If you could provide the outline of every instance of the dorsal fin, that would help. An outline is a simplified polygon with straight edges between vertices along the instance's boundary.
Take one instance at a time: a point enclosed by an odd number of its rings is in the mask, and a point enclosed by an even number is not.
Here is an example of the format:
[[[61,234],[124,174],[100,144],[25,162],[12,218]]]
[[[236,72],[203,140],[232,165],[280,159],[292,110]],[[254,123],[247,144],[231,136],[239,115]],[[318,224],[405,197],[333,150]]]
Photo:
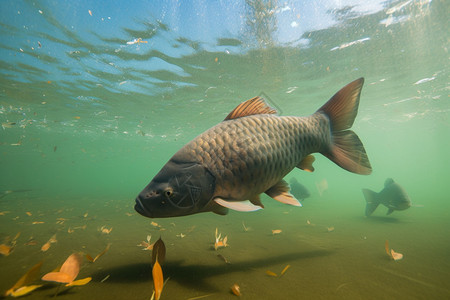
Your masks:
[[[263,98],[259,97],[255,97],[251,99],[244,102],[240,104],[232,111],[229,114],[224,120],[229,120],[252,115],[263,114],[275,114],[278,112],[266,104]]]

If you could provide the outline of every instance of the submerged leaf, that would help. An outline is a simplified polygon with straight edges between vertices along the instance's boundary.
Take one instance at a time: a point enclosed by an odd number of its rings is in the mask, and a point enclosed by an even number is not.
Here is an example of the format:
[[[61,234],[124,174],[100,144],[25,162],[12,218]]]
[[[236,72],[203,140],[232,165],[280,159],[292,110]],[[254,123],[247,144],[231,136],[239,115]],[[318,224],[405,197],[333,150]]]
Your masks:
[[[12,287],[6,292],[6,296],[11,295],[13,294],[11,293],[17,292],[18,289],[32,282],[38,278],[41,266],[42,266],[42,262],[39,262],[39,263],[35,265],[31,268],[15,283],[13,287]]]
[[[18,297],[23,296],[35,290],[36,289],[41,287],[43,285],[32,285],[30,286],[25,286],[21,287],[14,291],[9,294],[10,295],[14,297]]]
[[[164,281],[163,276],[162,269],[158,261],[158,259],[157,258],[153,265],[152,271],[153,283],[154,283],[155,297],[156,300],[159,300],[160,297],[163,289]]]
[[[395,261],[400,260],[403,258],[403,254],[395,252],[392,248],[391,250],[391,256]]]
[[[86,254],[86,257],[89,261],[94,262],[106,253],[109,249],[111,245],[112,244],[108,244],[105,249],[94,258],[88,254]]]
[[[389,243],[387,239],[385,242],[385,250],[388,255],[391,256],[389,249]]]
[[[68,274],[71,278],[70,282],[71,281],[73,281],[77,276],[79,272],[81,263],[82,263],[82,259],[80,255],[76,253],[74,253],[68,257],[61,267],[60,272],[63,273]]]
[[[232,293],[237,296],[241,296],[240,288],[238,284],[233,284],[230,288]]]
[[[52,272],[45,274],[41,279],[44,281],[51,281],[61,283],[69,283],[72,281],[72,277],[68,274],[61,272]]]
[[[284,275],[284,274],[290,267],[289,263],[287,266],[286,264],[286,266],[281,272],[280,276]]]
[[[75,253],[68,257],[59,270],[60,271],[55,271],[45,274],[42,278],[42,280],[47,281],[52,281],[62,283],[72,283],[79,273],[80,267],[82,261],[82,257],[79,254]]]
[[[154,265],[157,259],[160,265],[161,265],[164,263],[166,250],[165,245],[161,238],[160,238],[154,243],[152,253],[152,265]]]
[[[84,285],[88,283],[92,280],[92,277],[87,277],[85,278],[73,281],[65,285],[68,286],[80,286]]]

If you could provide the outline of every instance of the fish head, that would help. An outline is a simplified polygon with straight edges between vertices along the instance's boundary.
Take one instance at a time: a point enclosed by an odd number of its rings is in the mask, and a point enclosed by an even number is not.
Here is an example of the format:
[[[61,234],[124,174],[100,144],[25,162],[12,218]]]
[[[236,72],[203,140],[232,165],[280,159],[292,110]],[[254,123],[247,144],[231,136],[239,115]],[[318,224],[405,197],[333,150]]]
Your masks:
[[[170,160],[136,198],[135,210],[142,215],[151,218],[158,218],[184,216],[201,212],[212,198],[215,186],[215,177],[209,172],[207,168],[200,164],[195,162],[182,162]]]
[[[392,208],[396,210],[403,210],[407,209],[412,206],[411,205],[411,201],[408,195],[404,189],[398,184],[393,182],[392,187],[393,193]]]

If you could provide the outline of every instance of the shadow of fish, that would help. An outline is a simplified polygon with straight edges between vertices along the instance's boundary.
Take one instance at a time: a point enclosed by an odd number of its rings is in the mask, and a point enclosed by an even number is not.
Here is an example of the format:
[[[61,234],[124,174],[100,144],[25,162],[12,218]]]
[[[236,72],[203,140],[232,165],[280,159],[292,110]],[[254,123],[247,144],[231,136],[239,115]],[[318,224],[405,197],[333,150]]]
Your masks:
[[[254,211],[264,207],[260,200],[260,194],[265,193],[277,201],[296,206],[301,206],[300,202],[289,193],[289,185],[282,179],[295,167],[312,172],[314,157],[310,154],[320,152],[341,167],[351,172],[362,174],[371,174],[371,167],[362,143],[356,134],[350,130],[358,111],[360,95],[364,80],[360,78],[346,85],[315,113],[307,117],[280,116],[258,96],[240,104],[220,123],[196,137],[177,152],[173,156],[136,198],[135,210],[143,216],[154,218],[181,216],[210,211],[222,215],[226,214],[229,209],[240,211]]]
[[[309,197],[310,197],[310,193],[308,189],[303,185],[295,178],[293,176],[289,182],[290,188],[290,192],[295,198],[299,200],[303,200]]]
[[[385,182],[383,190],[377,193],[368,189],[362,189],[365,199],[367,203],[365,213],[366,216],[370,216],[376,209],[381,203],[388,208],[387,215],[389,215],[395,210],[404,210],[411,207],[411,201],[405,190],[391,178],[387,178]]]

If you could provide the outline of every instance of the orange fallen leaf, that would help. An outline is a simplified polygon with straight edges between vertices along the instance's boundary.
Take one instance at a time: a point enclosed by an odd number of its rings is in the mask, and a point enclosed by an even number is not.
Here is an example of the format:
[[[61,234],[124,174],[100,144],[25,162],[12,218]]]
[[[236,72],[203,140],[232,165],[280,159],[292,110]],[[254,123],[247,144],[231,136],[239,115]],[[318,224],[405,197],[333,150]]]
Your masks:
[[[89,15],[92,16],[92,11],[90,10],[88,10]]]
[[[31,223],[34,225],[37,224],[43,224],[46,222],[42,221],[35,221]]]
[[[51,244],[50,242],[46,242],[41,248],[41,251],[44,252],[45,252],[50,248]]]
[[[279,229],[275,229],[277,230],[272,230],[272,234],[275,235],[275,234],[279,234],[283,231]]]
[[[164,282],[162,269],[158,261],[157,257],[156,260],[154,264],[153,263],[152,274],[153,279],[155,296],[155,300],[159,300],[163,289],[163,286]]]
[[[395,260],[393,261],[401,260],[403,258],[403,254],[395,252],[392,248],[391,251],[391,257]]]
[[[233,284],[230,288],[232,293],[237,296],[241,296],[240,288],[239,285],[235,284]]]
[[[12,253],[13,247],[9,246],[10,245],[0,244],[0,254],[2,255],[7,256]]]
[[[44,275],[41,279],[45,281],[51,281],[60,283],[64,283],[68,286],[75,285],[83,285],[88,283],[92,279],[89,277],[80,280],[74,281],[78,274],[80,270],[80,266],[82,261],[81,255],[74,253],[69,256],[58,271],[51,272]]]
[[[401,260],[403,258],[403,254],[396,252],[392,249],[389,249],[389,245],[388,240],[386,240],[385,245],[385,250],[388,256],[390,256],[394,261]]]
[[[56,238],[56,234],[55,234],[41,247],[41,251],[45,252],[46,251],[49,249],[52,243],[56,243],[57,242]]]
[[[27,211],[26,213],[28,216],[32,216],[32,213]]]
[[[269,270],[268,271],[267,269],[266,274],[273,277],[277,277],[278,275],[275,273]]]

